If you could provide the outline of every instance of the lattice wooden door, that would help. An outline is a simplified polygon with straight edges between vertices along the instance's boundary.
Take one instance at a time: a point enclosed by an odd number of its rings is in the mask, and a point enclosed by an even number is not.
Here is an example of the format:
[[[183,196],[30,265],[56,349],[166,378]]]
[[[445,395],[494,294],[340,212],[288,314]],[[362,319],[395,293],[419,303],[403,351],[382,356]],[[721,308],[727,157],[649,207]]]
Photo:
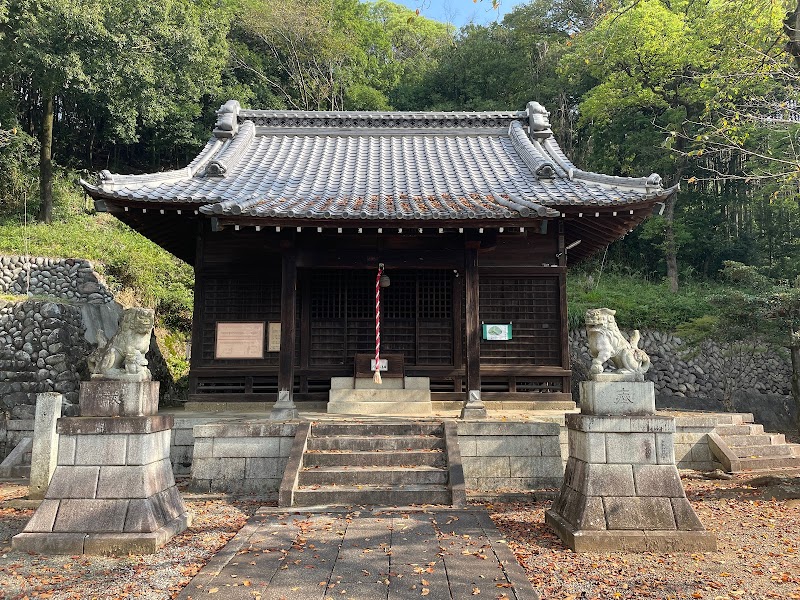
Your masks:
[[[403,353],[405,365],[452,365],[453,340],[452,271],[394,271],[388,269],[391,286],[382,290],[382,351],[386,353]],[[374,352],[374,271],[345,271],[315,271],[311,273],[310,312],[311,319],[310,366],[352,366],[354,354]]]

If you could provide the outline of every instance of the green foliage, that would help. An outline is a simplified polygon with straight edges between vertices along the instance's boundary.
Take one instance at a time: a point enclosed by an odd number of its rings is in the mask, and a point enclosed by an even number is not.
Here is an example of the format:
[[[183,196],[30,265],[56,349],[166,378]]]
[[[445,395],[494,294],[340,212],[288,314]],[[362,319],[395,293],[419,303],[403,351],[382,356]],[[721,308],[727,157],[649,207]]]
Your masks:
[[[170,399],[185,398],[188,391],[188,382],[189,362],[186,357],[186,350],[189,339],[188,333],[184,331],[157,328],[156,335],[159,345],[172,379],[169,391]]]
[[[37,167],[38,142],[34,138],[22,131],[14,128],[6,137],[5,143],[0,145],[0,162],[4,165],[0,172],[0,215],[7,214],[13,211],[19,211],[26,195],[36,204],[38,192]]]
[[[656,329],[662,331],[674,331],[682,324],[715,312],[707,297],[714,291],[722,292],[722,286],[696,282],[687,282],[677,294],[671,294],[666,283],[649,281],[629,274],[604,273],[599,277],[596,271],[577,270],[571,271],[567,280],[568,314],[570,328],[582,327],[584,314],[588,308],[608,307],[617,310],[616,319],[621,327],[633,329]]]
[[[260,107],[282,107],[311,110],[387,110],[390,106],[390,96],[404,78],[414,78],[430,61],[432,50],[447,41],[447,28],[442,24],[417,16],[410,9],[383,0],[373,3],[363,3],[356,0],[306,0],[299,2],[292,0],[243,0],[238,8],[236,22],[231,33],[231,52],[226,80],[240,82],[251,89],[253,102]]]
[[[191,325],[193,274],[191,267],[178,260],[116,219],[106,214],[89,215],[83,212],[83,200],[73,186],[57,185],[55,220],[51,225],[30,222],[26,228],[20,214],[6,215],[0,219],[0,253],[24,255],[85,258],[92,261],[115,292],[125,291],[124,296],[143,306],[155,308],[161,323],[174,329],[188,331]]]
[[[92,0],[88,2],[68,0],[8,0],[8,20],[0,25],[0,64],[5,76],[0,83],[0,115],[6,110],[13,112],[22,131],[37,136],[43,101],[50,96],[55,96],[58,113],[54,156],[64,165],[83,166],[100,154],[110,163],[119,160],[119,144],[133,146],[145,137],[151,152],[147,159],[160,156],[152,151],[163,124],[171,122],[170,134],[183,133],[168,141],[168,154],[186,149],[181,142],[196,146],[198,141],[189,134],[202,109],[201,98],[215,90],[227,56],[228,10],[225,5],[205,0],[158,0],[151,2]]]
[[[19,212],[6,211],[0,217],[0,254],[44,256],[69,258],[73,257],[90,259],[121,303],[129,305],[138,305],[155,308],[158,322],[157,336],[166,364],[175,383],[168,387],[170,396],[174,397],[187,387],[188,362],[185,355],[191,325],[193,302],[193,272],[192,268],[132,230],[115,218],[105,214],[86,214],[83,198],[74,185],[74,176],[67,182],[62,175],[55,184],[55,219],[51,225],[34,222],[24,225],[24,216]]]

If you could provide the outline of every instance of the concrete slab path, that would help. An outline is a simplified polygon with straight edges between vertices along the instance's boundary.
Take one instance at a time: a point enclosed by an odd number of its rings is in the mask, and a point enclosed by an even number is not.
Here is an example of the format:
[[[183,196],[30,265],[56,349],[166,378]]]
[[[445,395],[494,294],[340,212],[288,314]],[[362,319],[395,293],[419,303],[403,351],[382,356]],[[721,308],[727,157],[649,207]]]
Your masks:
[[[539,597],[484,509],[341,510],[300,511],[261,508],[231,541],[199,572],[178,597],[182,600],[205,598],[232,600],[321,600],[325,599],[362,600],[401,600],[424,597],[430,600],[464,600],[474,597],[515,600],[535,600]]]

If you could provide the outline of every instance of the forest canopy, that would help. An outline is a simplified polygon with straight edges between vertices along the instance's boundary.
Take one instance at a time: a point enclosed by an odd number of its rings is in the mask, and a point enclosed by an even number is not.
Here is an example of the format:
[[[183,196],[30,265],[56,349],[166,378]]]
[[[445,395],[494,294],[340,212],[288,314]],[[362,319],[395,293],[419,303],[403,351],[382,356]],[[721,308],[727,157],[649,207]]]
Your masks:
[[[71,188],[75,172],[90,174],[103,169],[134,174],[186,165],[205,142],[217,107],[231,97],[252,108],[332,110],[460,110],[521,109],[532,98],[549,108],[557,140],[578,166],[615,175],[640,176],[655,172],[682,189],[663,214],[609,249],[609,261],[649,278],[667,276],[675,289],[683,277],[715,277],[727,260],[759,267],[772,278],[793,280],[800,270],[800,185],[797,7],[784,0],[635,0],[626,2],[586,0],[534,0],[515,8],[499,22],[456,29],[386,0],[155,0],[146,3],[123,0],[0,0],[0,133],[0,214],[18,215],[22,197],[37,198],[39,219],[52,221],[54,200]]]

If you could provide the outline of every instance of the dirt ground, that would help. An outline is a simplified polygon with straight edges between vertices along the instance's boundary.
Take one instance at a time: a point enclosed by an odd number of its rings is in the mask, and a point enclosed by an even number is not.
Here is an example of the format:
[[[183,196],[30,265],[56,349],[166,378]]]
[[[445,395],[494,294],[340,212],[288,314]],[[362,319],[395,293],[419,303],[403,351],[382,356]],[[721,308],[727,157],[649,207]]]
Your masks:
[[[684,479],[688,497],[706,527],[718,535],[718,552],[690,554],[619,553],[599,554],[576,554],[565,548],[544,524],[544,512],[551,502],[540,502],[485,505],[542,599],[621,598],[705,598],[709,600],[787,598],[800,599],[800,499],[800,474],[795,473],[750,485],[754,475],[741,475],[729,480]],[[254,499],[212,498],[188,495],[187,506],[196,515],[191,529],[177,537],[155,555],[115,557],[62,556],[48,557],[10,551],[10,538],[22,529],[34,511],[10,509],[7,501],[25,496],[27,489],[20,484],[0,483],[0,598],[17,599],[29,598],[76,599],[146,598],[151,600],[173,598],[264,502]]]
[[[504,535],[542,599],[645,598],[671,599],[686,598],[703,598],[711,600],[736,600],[780,598],[800,599],[800,499],[800,478],[795,473],[755,482],[754,475],[739,475],[730,480],[712,480],[684,478],[683,483],[691,503],[705,527],[718,536],[718,552],[681,554],[633,553],[596,553],[576,554],[565,548],[544,522],[544,511],[551,502],[520,504],[497,504],[488,506],[492,519]]]

